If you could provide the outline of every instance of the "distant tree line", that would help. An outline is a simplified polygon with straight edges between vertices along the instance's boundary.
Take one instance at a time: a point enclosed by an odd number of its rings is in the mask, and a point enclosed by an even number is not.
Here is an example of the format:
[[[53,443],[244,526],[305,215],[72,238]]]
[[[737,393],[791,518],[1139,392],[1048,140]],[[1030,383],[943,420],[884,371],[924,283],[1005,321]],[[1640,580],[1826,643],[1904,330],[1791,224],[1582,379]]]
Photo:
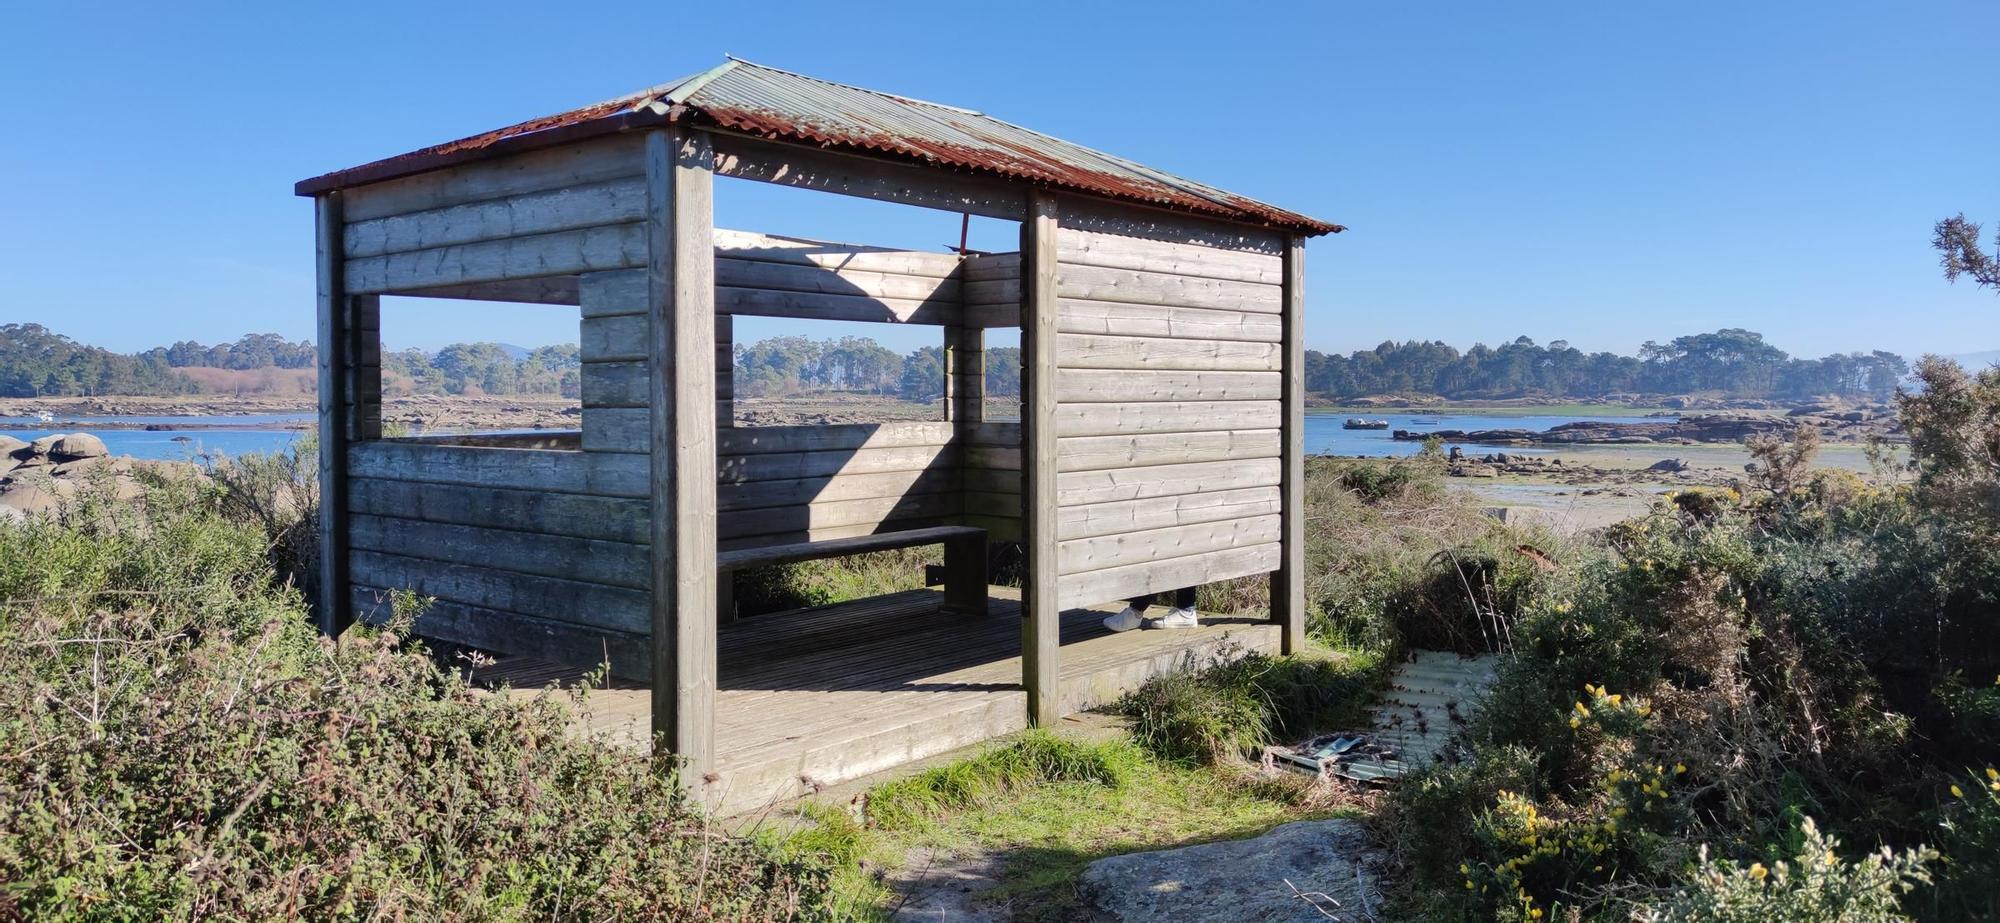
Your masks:
[[[1606,352],[1584,353],[1561,339],[1543,346],[1524,336],[1495,348],[1480,343],[1462,352],[1439,341],[1389,342],[1344,356],[1306,351],[1306,389],[1338,398],[1416,392],[1451,398],[1490,398],[1538,395],[1581,398],[1625,394],[1671,394],[1704,391],[1749,398],[1804,398],[1822,395],[1889,396],[1910,369],[1903,357],[1887,352],[1836,354],[1817,359],[1793,358],[1754,331],[1734,328],[1676,338],[1668,343],[1646,342],[1635,357]]]
[[[0,396],[11,397],[153,394],[180,394],[195,391],[196,383],[175,371],[162,348],[131,356],[80,343],[37,324],[0,324]]]
[[[917,401],[932,401],[943,395],[944,355],[941,346],[921,347],[901,356],[866,336],[817,339],[801,336],[782,336],[734,346],[735,388],[739,397],[775,397],[814,391],[843,391],[894,396]],[[1020,394],[1020,352],[1018,347],[995,347],[986,349],[986,392],[1000,397]]]
[[[526,351],[490,342],[452,344],[432,353],[413,348],[382,355],[384,376],[402,380],[409,390],[419,394],[532,395],[579,397],[581,392],[581,358],[576,344],[559,344]]]
[[[1793,358],[1752,331],[1734,328],[1643,344],[1637,356],[1582,352],[1561,339],[1541,346],[1525,336],[1493,348],[1480,343],[1462,351],[1439,341],[1389,342],[1345,355],[1306,351],[1306,389],[1339,399],[1382,394],[1428,394],[1451,398],[1489,398],[1531,395],[1590,398],[1627,394],[1723,393],[1739,397],[1804,398],[1822,395],[1887,396],[1908,373],[1908,362],[1889,352],[1837,354],[1815,359]],[[312,343],[256,333],[214,347],[188,341],[129,355],[79,343],[36,324],[0,324],[0,397],[195,393],[203,386],[181,369],[308,369],[317,361]],[[943,393],[943,350],[929,345],[900,355],[870,338],[782,336],[734,346],[736,393],[744,397],[775,397],[818,391],[868,393],[921,401],[935,400]],[[382,356],[392,388],[416,393],[580,396],[581,366],[577,345],[567,344],[524,350],[495,343],[459,343],[431,352],[411,348]],[[999,346],[986,350],[986,393],[1012,397],[1020,393],[1020,350]]]

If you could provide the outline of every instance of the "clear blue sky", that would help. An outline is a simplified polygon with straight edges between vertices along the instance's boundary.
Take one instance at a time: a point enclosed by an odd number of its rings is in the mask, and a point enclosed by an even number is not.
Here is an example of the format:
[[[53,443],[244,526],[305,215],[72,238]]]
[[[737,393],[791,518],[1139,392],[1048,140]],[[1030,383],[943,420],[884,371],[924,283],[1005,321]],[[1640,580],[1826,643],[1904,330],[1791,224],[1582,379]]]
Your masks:
[[[845,82],[966,106],[1350,226],[1310,247],[1308,343],[1343,351],[1406,338],[1496,342],[1520,335],[1630,353],[1642,341],[1727,326],[1753,327],[1796,355],[1869,348],[1956,353],[2000,347],[2000,297],[1940,279],[1928,241],[1932,222],[1959,211],[2000,226],[2000,121],[1993,112],[2000,2],[1245,4],[555,4],[494,1],[458,4],[15,4],[9,9],[0,98],[0,322],[31,321],[119,350],[260,331],[313,335],[311,205],[289,193],[294,180],[657,84],[735,56]],[[734,183],[717,184],[722,225],[928,248],[956,241],[954,216]],[[528,345],[575,339],[574,319],[560,308],[477,309],[408,301],[386,320],[391,347],[491,338]],[[1004,248],[1008,230],[988,224],[974,240]],[[881,331],[898,348],[934,337]]]

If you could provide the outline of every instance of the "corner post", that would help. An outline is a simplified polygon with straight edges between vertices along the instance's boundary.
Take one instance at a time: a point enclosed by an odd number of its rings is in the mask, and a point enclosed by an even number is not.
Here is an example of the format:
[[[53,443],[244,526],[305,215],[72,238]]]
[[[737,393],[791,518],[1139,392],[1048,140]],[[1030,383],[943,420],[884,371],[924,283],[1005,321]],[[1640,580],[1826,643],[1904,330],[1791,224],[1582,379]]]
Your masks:
[[[644,147],[649,251],[647,275],[651,561],[652,726],[656,751],[666,748],[684,760],[683,785],[700,793],[714,774],[714,704],[716,681],[716,331],[713,282],[712,153],[708,134],[674,126],[647,134]]]
[[[347,534],[346,448],[350,433],[347,369],[350,364],[349,300],[345,294],[343,202],[338,191],[321,194],[315,199],[317,248],[318,394],[319,481],[320,489],[319,529],[320,559],[316,621],[322,634],[337,636],[353,620],[349,585]]]
[[[1024,361],[1022,419],[1023,426],[1024,538],[1027,577],[1022,596],[1023,631],[1022,660],[1030,723],[1047,727],[1060,718],[1059,684],[1060,622],[1057,555],[1056,432],[1057,247],[1058,207],[1051,195],[1038,190],[1029,194],[1027,213],[1021,226],[1022,344]]]
[[[1281,626],[1283,652],[1289,654],[1302,650],[1306,643],[1307,605],[1305,595],[1304,491],[1305,487],[1303,438],[1304,430],[1304,237],[1292,234],[1285,241],[1282,281],[1283,356],[1281,506],[1281,559],[1279,569],[1272,574],[1270,589],[1272,619]]]

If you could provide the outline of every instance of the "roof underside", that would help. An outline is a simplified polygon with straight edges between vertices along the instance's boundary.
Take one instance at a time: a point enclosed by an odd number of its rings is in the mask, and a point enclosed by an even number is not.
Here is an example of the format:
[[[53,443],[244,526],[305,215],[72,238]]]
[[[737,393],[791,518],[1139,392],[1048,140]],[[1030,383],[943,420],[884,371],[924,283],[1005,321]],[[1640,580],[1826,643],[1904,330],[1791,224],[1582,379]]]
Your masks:
[[[1341,231],[1341,227],[1055,138],[969,110],[833,83],[733,59],[721,66],[656,89],[489,132],[300,182],[296,192],[306,195],[378,181],[502,153],[673,121],[974,173],[984,173],[1107,198],[1231,220],[1317,234]]]

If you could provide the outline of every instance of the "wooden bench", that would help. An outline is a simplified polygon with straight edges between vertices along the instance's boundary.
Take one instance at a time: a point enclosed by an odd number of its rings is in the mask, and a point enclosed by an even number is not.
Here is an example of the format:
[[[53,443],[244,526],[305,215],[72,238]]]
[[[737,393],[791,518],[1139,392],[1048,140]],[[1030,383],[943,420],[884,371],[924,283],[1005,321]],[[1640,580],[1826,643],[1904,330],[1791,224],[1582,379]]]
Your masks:
[[[718,614],[724,621],[735,618],[733,572],[737,570],[932,544],[943,544],[945,552],[944,611],[967,616],[987,615],[987,531],[980,527],[942,526],[817,541],[793,543],[718,552]]]

